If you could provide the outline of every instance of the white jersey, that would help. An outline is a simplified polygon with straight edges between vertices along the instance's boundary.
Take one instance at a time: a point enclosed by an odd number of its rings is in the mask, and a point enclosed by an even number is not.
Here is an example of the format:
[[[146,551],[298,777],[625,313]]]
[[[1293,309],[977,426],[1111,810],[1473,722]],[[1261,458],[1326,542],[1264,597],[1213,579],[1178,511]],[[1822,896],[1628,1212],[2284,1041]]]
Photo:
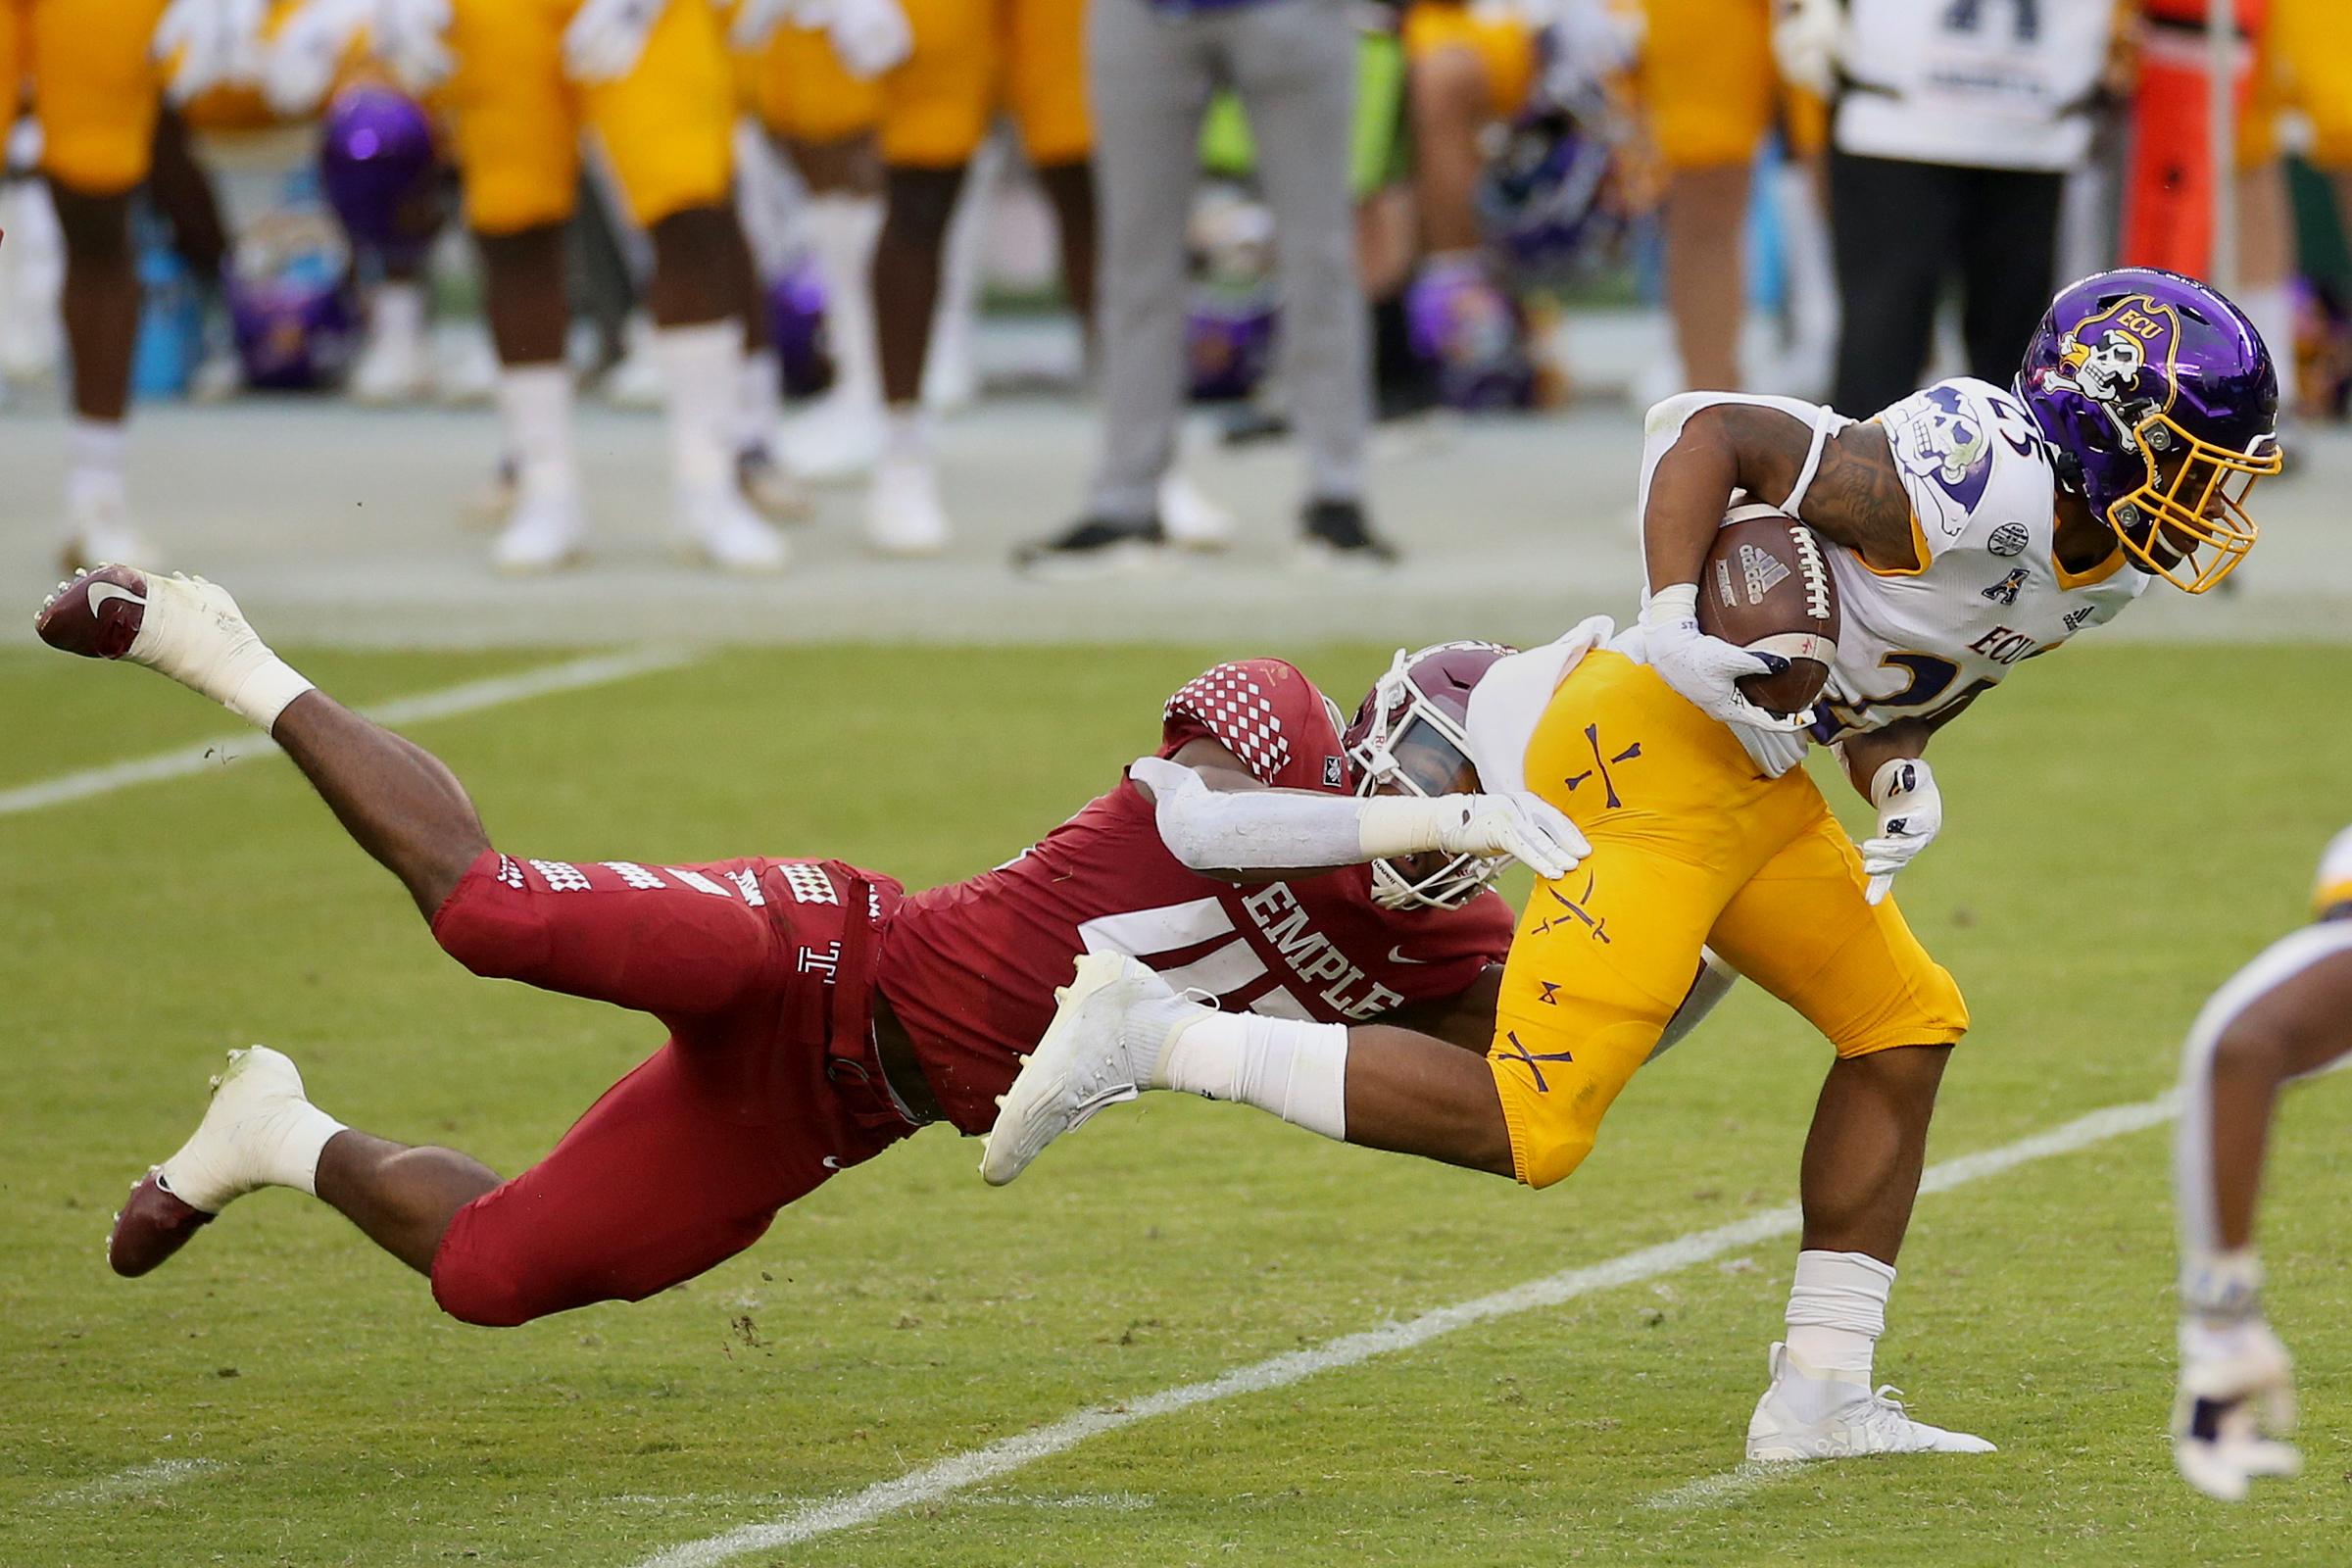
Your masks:
[[[2020,662],[2055,648],[2081,629],[2107,621],[2141,594],[2152,579],[2128,564],[2120,551],[2079,577],[2061,567],[2053,552],[2055,476],[2044,446],[2025,410],[2010,393],[1973,378],[1953,378],[1893,404],[1879,415],[1912,511],[1920,568],[1896,572],[1876,571],[1849,549],[1829,549],[1841,616],[1836,661],[1812,732],[1824,743],[1912,716],[1927,717],[1997,683]]]
[[[2079,165],[2089,147],[2093,94],[2108,61],[2113,0],[1851,0],[1840,67],[1849,84],[1838,100],[1834,129],[1835,146],[1855,155],[1950,165],[2060,172]]]

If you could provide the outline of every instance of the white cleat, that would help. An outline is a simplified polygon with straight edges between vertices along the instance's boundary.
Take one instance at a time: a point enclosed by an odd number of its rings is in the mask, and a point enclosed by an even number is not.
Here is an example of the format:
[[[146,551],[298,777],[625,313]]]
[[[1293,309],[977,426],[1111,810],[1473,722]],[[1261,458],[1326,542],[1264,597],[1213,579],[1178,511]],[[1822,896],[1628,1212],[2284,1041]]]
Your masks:
[[[2195,1490],[2223,1501],[2243,1501],[2255,1477],[2293,1477],[2303,1469],[2299,1448],[2272,1435],[2291,1432],[2296,1414],[2291,1356],[2263,1321],[2256,1318],[2211,1330],[2184,1319],[2181,1332],[2183,1357],[2173,1420],[2174,1456],[2180,1473]]]
[[[1911,1419],[1895,1396],[1900,1391],[1885,1385],[1875,1391],[1805,1366],[1781,1343],[1774,1343],[1767,1357],[1773,1382],[1756,1405],[1746,1436],[1746,1458],[1767,1461],[1831,1459],[1881,1453],[1980,1453],[1996,1451],[1995,1446],[1982,1439],[1930,1426]]]
[[[865,522],[869,544],[881,554],[898,557],[918,557],[938,554],[948,547],[952,531],[940,498],[936,466],[927,455],[916,453],[890,453],[877,462],[867,498]]]
[[[554,570],[578,561],[582,557],[585,532],[584,513],[577,493],[518,495],[506,527],[491,546],[491,563],[498,570],[512,574],[529,574]]]
[[[394,330],[371,331],[355,363],[346,385],[351,400],[367,406],[394,406],[420,400],[430,392],[432,381],[428,349],[421,336]]]
[[[848,482],[871,472],[881,457],[887,436],[883,411],[875,399],[828,394],[805,410],[787,416],[778,426],[774,446],[783,465],[794,474],[812,484]]]
[[[1167,542],[1182,549],[1203,552],[1221,551],[1229,547],[1237,523],[1233,514],[1209,499],[1172,468],[1161,480],[1157,494],[1158,513]]]
[[[790,564],[790,547],[782,535],[757,515],[730,489],[682,493],[675,500],[675,520],[679,538],[688,551],[708,564],[731,572],[761,574],[780,572]]]
[[[68,510],[69,540],[61,552],[61,564],[67,572],[87,569],[105,564],[118,564],[157,571],[165,565],[162,550],[133,523],[122,496],[101,492],[71,497]]]
[[[986,1139],[980,1170],[989,1184],[1002,1186],[1015,1179],[1053,1140],[1077,1127],[1106,1105],[1136,1099],[1149,1082],[1148,1070],[1139,1072],[1133,1049],[1137,1028],[1166,1032],[1168,1017],[1133,1017],[1139,1004],[1175,1001],[1177,995],[1153,970],[1126,955],[1100,952],[1077,959],[1074,983],[1056,992],[1057,1012],[1001,1103],[999,1116]]]
[[[203,1120],[189,1140],[157,1169],[163,1186],[194,1208],[215,1214],[235,1199],[268,1186],[288,1186],[307,1192],[314,1191],[318,1150],[306,1136],[323,1114],[308,1102],[301,1074],[288,1056],[266,1046],[229,1052],[226,1069],[212,1079],[213,1093]]]

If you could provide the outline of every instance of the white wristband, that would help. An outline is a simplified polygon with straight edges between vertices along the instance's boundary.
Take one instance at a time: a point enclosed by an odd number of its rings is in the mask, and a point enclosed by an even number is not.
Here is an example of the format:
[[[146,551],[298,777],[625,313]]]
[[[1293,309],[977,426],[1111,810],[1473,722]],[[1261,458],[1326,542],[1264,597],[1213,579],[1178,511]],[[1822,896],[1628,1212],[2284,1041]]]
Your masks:
[[[1448,822],[1461,820],[1464,809],[1460,798],[1386,796],[1361,800],[1357,815],[1360,859],[1365,862],[1438,850],[1441,828]]]

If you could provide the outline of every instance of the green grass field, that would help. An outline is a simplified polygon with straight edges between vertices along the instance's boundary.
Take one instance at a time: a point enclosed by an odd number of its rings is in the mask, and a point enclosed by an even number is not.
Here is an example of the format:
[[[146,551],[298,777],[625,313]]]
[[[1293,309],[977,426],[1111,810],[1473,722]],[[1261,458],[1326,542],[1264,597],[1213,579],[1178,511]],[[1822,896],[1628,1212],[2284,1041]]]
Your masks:
[[[1113,1111],[1004,1192],[978,1182],[977,1146],[935,1128],[790,1209],[745,1257],[655,1300],[489,1332],[440,1318],[422,1285],[320,1205],[278,1192],[246,1200],[155,1277],[118,1281],[100,1255],[113,1202],[190,1128],[222,1049],[263,1040],[294,1054],[319,1102],[355,1126],[463,1147],[512,1172],[660,1038],[648,1018],[463,974],[282,760],[270,760],[0,820],[0,985],[10,1033],[0,1094],[0,1565],[493,1562],[610,1566],[873,1484],[1088,1406],[1136,1396],[1786,1203],[1825,1048],[1750,990],[1627,1091],[1585,1170],[1549,1193],[1330,1144],[1249,1111],[1163,1096]],[[1445,1337],[1417,1350],[1131,1426],[953,1497],[745,1562],[842,1564],[1607,1563],[2343,1563],[2352,1549],[2352,1288],[2340,1220],[2352,1201],[2351,1082],[2309,1086],[2289,1105],[2265,1230],[2273,1316],[2302,1360],[2308,1473],[2233,1510],[2190,1495],[2168,1461],[2173,1256],[2164,1131],[2143,1131],[1922,1200],[1879,1362],[1927,1419],[1989,1436],[1999,1455],[1812,1466],[1704,1506],[1652,1506],[1659,1494],[1733,1468],[1784,1300],[1793,1240]],[[1898,886],[1913,923],[1969,993],[1976,1024],[1947,1080],[1932,1159],[1983,1150],[2167,1087],[2182,1028],[2213,985],[2299,918],[2312,858],[2352,812],[2352,650],[2084,648],[2027,667],[1937,744],[1949,827]],[[1153,739],[1158,702],[1221,649],[732,652],[679,670],[416,728],[466,778],[501,846],[536,857],[677,861],[750,853],[836,855],[926,885],[998,862],[1074,809]],[[233,721],[152,675],[15,651],[0,658],[0,788],[189,743]],[[366,702],[548,661],[543,654],[298,658],[331,691]],[[1385,648],[1300,650],[1308,672],[1351,701]]]

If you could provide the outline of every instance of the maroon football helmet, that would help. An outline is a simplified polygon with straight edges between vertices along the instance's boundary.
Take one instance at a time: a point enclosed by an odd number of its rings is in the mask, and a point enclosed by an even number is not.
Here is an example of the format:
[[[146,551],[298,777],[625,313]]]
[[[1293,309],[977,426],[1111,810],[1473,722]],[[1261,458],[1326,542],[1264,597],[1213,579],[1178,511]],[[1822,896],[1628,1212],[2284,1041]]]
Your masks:
[[[1475,791],[1480,787],[1466,737],[1467,709],[1473,688],[1496,662],[1518,650],[1491,642],[1455,641],[1396,654],[1391,666],[1365,698],[1342,738],[1359,796],[1386,793],[1426,797]],[[1511,859],[1505,857],[1425,855],[1372,862],[1373,898],[1383,908],[1458,907],[1482,891]]]

